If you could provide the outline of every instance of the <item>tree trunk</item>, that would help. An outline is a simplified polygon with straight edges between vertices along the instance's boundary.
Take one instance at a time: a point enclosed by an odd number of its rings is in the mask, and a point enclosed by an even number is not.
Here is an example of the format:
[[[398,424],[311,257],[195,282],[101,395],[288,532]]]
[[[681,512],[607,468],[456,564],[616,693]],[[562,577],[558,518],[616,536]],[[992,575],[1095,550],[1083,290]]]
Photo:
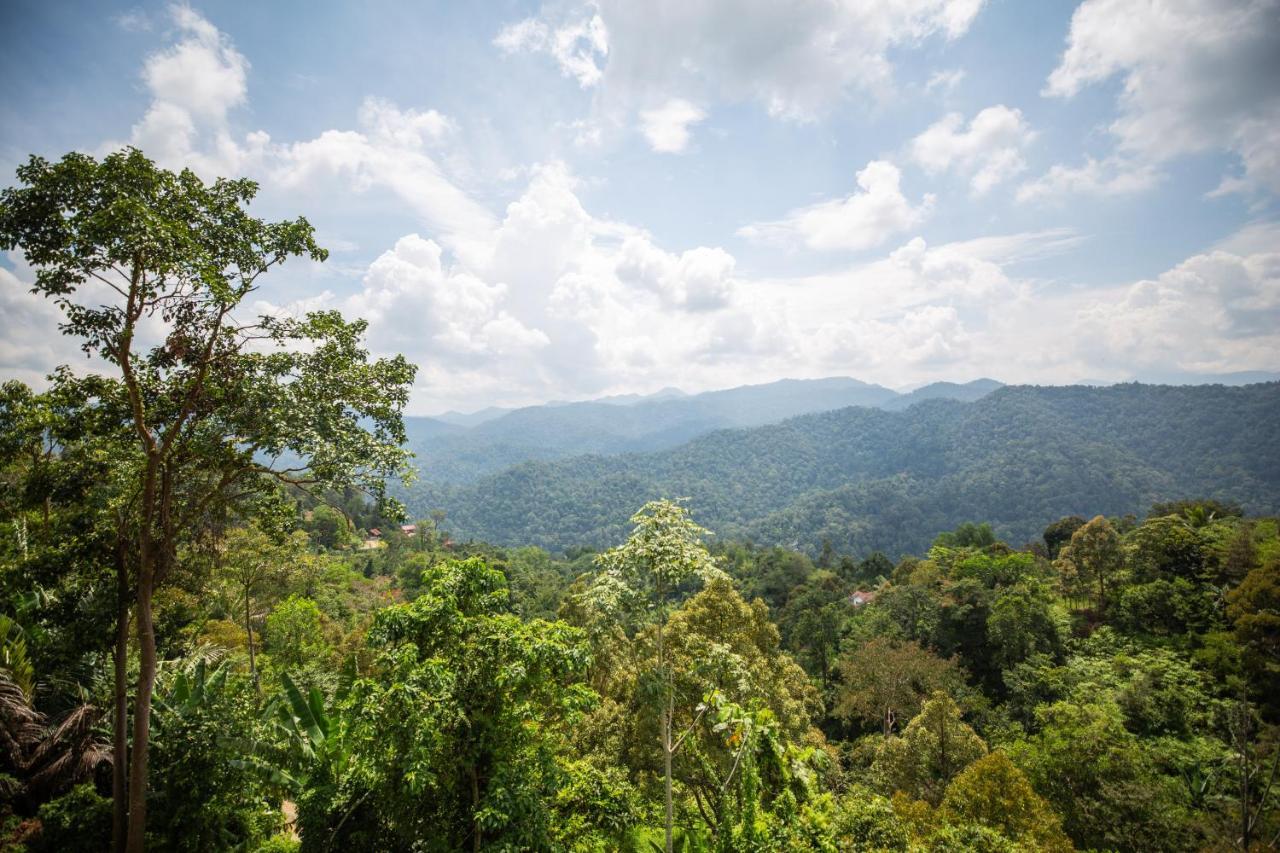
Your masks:
[[[113,764],[113,808],[112,847],[114,853],[124,853],[128,826],[127,777],[129,760],[127,727],[128,723],[127,680],[127,661],[129,634],[128,575],[124,557],[124,546],[121,540],[117,555],[117,624],[114,654],[114,700],[112,752]]]
[[[1251,823],[1250,819],[1251,805],[1250,779],[1251,771],[1248,753],[1249,736],[1248,707],[1247,702],[1242,695],[1241,704],[1239,747],[1240,759],[1240,808],[1241,830],[1241,846],[1243,850],[1248,851],[1251,843]]]
[[[151,702],[157,666],[152,606],[154,568],[148,559],[143,565],[139,582],[136,619],[140,656],[140,668],[136,692],[133,726],[133,751],[130,766],[128,798],[129,806],[129,824],[127,853],[145,853],[147,774]]]
[[[673,805],[672,782],[672,762],[673,752],[671,735],[673,710],[673,700],[665,666],[665,650],[663,633],[665,613],[660,613],[657,632],[659,669],[664,691],[661,723],[664,764],[665,828],[665,853],[673,853]],[[663,590],[659,590],[660,597]]]
[[[672,853],[673,847],[673,804],[672,781],[672,758],[671,727],[672,709],[670,699],[666,698],[664,702],[662,720],[664,755],[665,815],[665,853]]]
[[[261,693],[258,673],[256,669],[254,643],[251,625],[251,611],[249,589],[246,585],[244,602],[245,610],[245,624],[248,647],[250,672],[255,691]]]
[[[482,840],[480,823],[478,819],[479,803],[480,802],[478,776],[474,763],[470,768],[471,794],[472,794],[473,848],[474,853],[478,853],[482,848]]]

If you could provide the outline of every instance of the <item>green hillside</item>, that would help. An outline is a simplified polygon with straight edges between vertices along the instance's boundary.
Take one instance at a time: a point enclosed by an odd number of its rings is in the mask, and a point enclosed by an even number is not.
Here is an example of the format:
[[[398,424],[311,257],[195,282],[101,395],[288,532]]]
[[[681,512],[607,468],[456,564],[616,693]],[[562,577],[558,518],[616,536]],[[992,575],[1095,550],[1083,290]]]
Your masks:
[[[1256,512],[1275,512],[1280,503],[1280,383],[1236,387],[1212,386],[1006,387],[972,403],[929,399],[902,412],[856,407],[814,414],[759,428],[717,431],[667,451],[609,457],[594,455],[518,465],[464,487],[444,487],[423,483],[405,494],[413,512],[444,508],[457,534],[502,543],[532,543],[555,549],[615,540],[628,508],[654,497],[686,496],[702,518],[723,534],[816,551],[824,538],[848,553],[919,551],[939,532],[971,518],[989,519],[1000,535],[1017,542],[1034,537],[1046,519],[1088,511],[1119,515],[1138,512],[1153,502],[1191,493],[1239,502]]]

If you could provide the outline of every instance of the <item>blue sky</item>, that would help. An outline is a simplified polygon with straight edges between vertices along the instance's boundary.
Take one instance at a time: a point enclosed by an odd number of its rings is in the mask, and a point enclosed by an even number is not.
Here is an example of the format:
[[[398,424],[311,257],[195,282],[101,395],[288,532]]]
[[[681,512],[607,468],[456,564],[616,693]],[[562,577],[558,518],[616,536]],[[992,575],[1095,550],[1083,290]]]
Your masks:
[[[422,366],[411,408],[423,412],[682,387],[690,391],[788,377],[848,375],[897,387],[938,379],[1056,383],[1280,368],[1280,0],[1086,0],[1082,3],[961,0],[658,0],[643,2],[57,4],[9,1],[0,14],[0,168],[6,176],[27,156],[138,146],[167,167],[190,166],[203,176],[251,175],[263,186],[255,208],[263,216],[307,215],[333,253],[327,265],[286,264],[257,295],[255,310],[294,312],[329,306],[369,318],[372,349],[403,352]],[[54,333],[56,310],[25,292],[32,271],[15,254],[0,262],[0,373],[34,382],[77,350]]]

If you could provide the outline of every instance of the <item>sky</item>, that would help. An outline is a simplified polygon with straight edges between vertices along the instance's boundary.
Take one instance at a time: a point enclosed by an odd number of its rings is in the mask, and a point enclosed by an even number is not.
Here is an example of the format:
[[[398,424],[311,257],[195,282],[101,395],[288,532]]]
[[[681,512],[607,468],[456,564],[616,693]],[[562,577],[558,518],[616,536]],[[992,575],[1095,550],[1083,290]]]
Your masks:
[[[190,167],[204,178],[249,176],[261,184],[251,211],[268,219],[306,215],[331,257],[323,264],[293,260],[265,277],[249,308],[263,314],[333,308],[368,320],[371,351],[403,354],[420,366],[409,409],[416,414],[679,388],[691,392],[780,379],[843,375],[898,388],[939,380],[1060,384],[1280,369],[1280,0],[686,0],[445,3],[204,2],[191,5],[5,0],[0,18],[0,186],[30,154],[54,158],[74,149],[100,156],[132,144],[167,168]],[[0,258],[0,376],[37,384],[54,365],[84,361],[74,341],[57,334],[57,307],[28,291],[34,274],[18,252]]]

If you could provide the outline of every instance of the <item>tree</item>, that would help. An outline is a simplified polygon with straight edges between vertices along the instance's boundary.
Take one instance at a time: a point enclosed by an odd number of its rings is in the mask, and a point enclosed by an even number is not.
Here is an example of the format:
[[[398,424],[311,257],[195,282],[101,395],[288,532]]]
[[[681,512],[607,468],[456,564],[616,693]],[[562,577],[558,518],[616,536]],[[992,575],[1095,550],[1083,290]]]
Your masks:
[[[1244,511],[1240,504],[1209,499],[1185,499],[1154,504],[1148,514],[1149,519],[1171,516],[1177,516],[1190,520],[1196,527],[1204,526],[1209,520],[1244,516]]]
[[[1169,792],[1169,786],[1152,771],[1150,760],[1136,737],[1125,729],[1122,712],[1114,704],[1059,701],[1038,708],[1035,716],[1040,731],[1009,746],[1010,759],[1027,775],[1037,793],[1062,813],[1064,828],[1078,846],[1089,849],[1166,849],[1186,833],[1186,827],[1178,825],[1179,814]]]
[[[1186,518],[1167,516],[1147,520],[1128,537],[1132,550],[1133,581],[1140,583],[1161,580],[1182,579],[1193,582],[1202,582],[1206,564],[1206,554],[1200,530]]]
[[[1037,653],[1058,657],[1062,649],[1062,639],[1058,623],[1055,618],[1053,601],[1039,583],[1021,583],[1000,590],[986,620],[986,632],[992,658],[999,671],[1008,670]]]
[[[757,805],[769,808],[788,792],[789,763],[806,763],[799,755],[815,758],[812,748],[822,744],[821,735],[810,726],[821,702],[805,673],[780,647],[779,636],[761,599],[746,603],[727,577],[716,577],[671,614],[664,631],[674,696],[682,701],[671,706],[680,745],[672,773],[693,796],[700,815],[712,832],[722,839],[732,834],[728,794],[737,792],[740,806],[745,796],[754,811]],[[752,773],[763,775],[766,789],[744,791],[730,786],[735,780],[746,785]],[[640,635],[642,651],[651,650],[656,624]],[[800,789],[792,793],[793,800],[803,801],[807,793]]]
[[[669,500],[647,502],[631,519],[634,529],[626,542],[599,555],[596,563],[602,570],[597,582],[596,596],[640,615],[655,625],[657,657],[655,674],[660,717],[660,739],[662,747],[665,809],[665,851],[673,853],[673,829],[672,760],[680,745],[673,735],[674,697],[673,675],[668,665],[664,632],[672,598],[681,586],[692,580],[704,580],[722,575],[701,540],[709,532],[694,523],[681,503]]]
[[[894,565],[886,555],[879,551],[874,551],[857,565],[857,579],[867,582],[875,582],[881,578],[887,578],[893,573]]]
[[[943,815],[948,821],[977,823],[991,828],[1024,847],[1045,851],[1068,851],[1073,849],[1070,841],[1062,831],[1060,818],[1045,800],[1036,793],[1025,776],[1002,750],[995,750],[975,761],[955,776],[946,789],[941,806]]]
[[[1248,670],[1263,686],[1273,684],[1280,675],[1280,560],[1271,560],[1265,565],[1250,571],[1239,585],[1226,594],[1227,616],[1233,624],[1236,638],[1245,653],[1245,662]]]
[[[229,532],[223,544],[222,577],[233,589],[236,602],[243,617],[249,661],[250,676],[256,690],[260,685],[256,663],[253,626],[254,616],[254,600],[270,588],[279,589],[287,578],[291,562],[301,554],[307,536],[299,531],[291,537],[281,537],[274,539],[256,525],[234,528]]]
[[[778,616],[779,627],[786,643],[820,680],[824,691],[828,688],[843,625],[848,615],[849,609],[846,598],[850,589],[838,576],[827,570],[814,573],[805,583],[793,589],[786,605]]]
[[[945,692],[939,691],[933,694],[899,737],[890,737],[881,743],[872,769],[884,782],[889,792],[901,791],[916,799],[922,799],[935,806],[941,801],[947,785],[956,774],[988,751],[986,745],[970,726],[963,722],[959,708]]]
[[[4,798],[31,811],[54,796],[91,777],[99,764],[109,760],[108,748],[98,737],[95,728],[102,711],[91,704],[82,702],[68,710],[55,722],[34,706],[35,674],[28,656],[21,628],[7,617],[0,615],[0,769]]]
[[[17,170],[19,185],[0,192],[0,249],[20,249],[37,272],[33,290],[55,300],[65,317],[61,331],[81,340],[82,349],[111,372],[92,404],[102,411],[127,490],[116,524],[123,547],[120,574],[134,613],[140,660],[134,695],[132,747],[125,756],[118,739],[115,760],[128,766],[127,849],[141,853],[145,839],[150,711],[157,669],[153,601],[157,587],[173,574],[183,548],[198,541],[210,520],[234,511],[247,511],[278,482],[333,489],[355,483],[380,498],[384,476],[401,469],[405,460],[401,415],[415,369],[399,357],[370,362],[360,343],[366,324],[346,322],[334,312],[308,314],[305,319],[247,318],[241,312],[262,275],[290,257],[326,258],[305,218],[271,224],[250,216],[245,209],[258,190],[253,181],[220,179],[207,185],[193,173],[162,170],[134,148],[101,159],[73,152],[55,164],[35,156]],[[125,817],[118,801],[117,824]]]
[[[1056,559],[1064,545],[1069,543],[1074,533],[1086,524],[1086,519],[1075,515],[1062,518],[1046,527],[1042,535],[1050,559]]]
[[[1107,591],[1109,584],[1113,584],[1123,565],[1124,558],[1120,538],[1108,520],[1102,516],[1097,516],[1072,533],[1070,542],[1060,550],[1057,563],[1069,588],[1076,590],[1096,589],[1096,601],[1099,611],[1105,610],[1107,601]]]
[[[266,618],[265,629],[265,646],[275,662],[285,667],[297,667],[324,650],[324,642],[321,613],[314,599],[291,595],[276,606]]]
[[[319,504],[311,512],[311,517],[308,527],[317,545],[327,549],[341,548],[350,545],[354,538],[349,519],[340,511],[326,504]]]
[[[890,737],[899,719],[912,719],[919,712],[923,699],[936,691],[954,688],[963,682],[963,674],[954,659],[943,659],[912,641],[902,642],[878,636],[864,644],[843,658],[838,665],[844,682],[839,688],[834,713],[840,717],[881,724],[883,736]]]
[[[504,576],[478,558],[440,563],[428,569],[423,594],[410,603],[389,607],[379,613],[367,636],[377,655],[372,674],[353,683],[323,737],[343,743],[331,769],[318,768],[299,802],[304,849],[412,849],[549,849],[559,789],[572,783],[554,752],[567,727],[596,697],[580,681],[588,656],[582,632],[561,622],[524,621],[510,612]],[[309,716],[316,699],[299,709],[299,717]]]

